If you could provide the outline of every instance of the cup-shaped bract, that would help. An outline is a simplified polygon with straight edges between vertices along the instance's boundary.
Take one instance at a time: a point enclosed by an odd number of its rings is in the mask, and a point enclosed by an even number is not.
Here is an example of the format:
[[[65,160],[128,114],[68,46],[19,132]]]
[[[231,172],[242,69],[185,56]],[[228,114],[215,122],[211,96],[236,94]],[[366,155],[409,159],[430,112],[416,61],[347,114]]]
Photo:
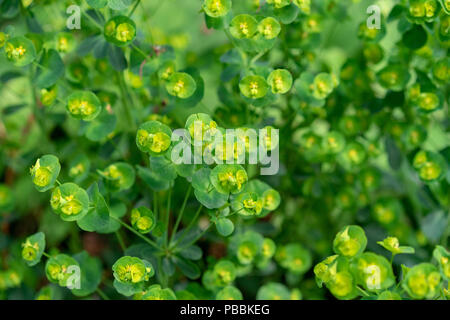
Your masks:
[[[98,171],[106,181],[107,187],[112,191],[116,192],[129,189],[132,187],[135,181],[135,171],[133,167],[129,164],[124,162],[118,162],[110,165],[102,171]]]
[[[348,144],[347,144],[344,149],[339,155],[340,160],[342,165],[346,167],[351,168],[356,167],[362,165],[365,161],[367,157],[367,154],[365,149],[363,145],[358,142],[352,142]]]
[[[432,299],[436,297],[439,292],[439,285],[441,281],[441,276],[437,268],[433,264],[429,263],[421,263],[409,269],[404,278],[402,284],[403,289],[407,292],[409,296],[415,299]]]
[[[234,17],[230,23],[229,30],[232,36],[237,39],[248,39],[253,37],[258,30],[258,23],[256,19],[252,16],[248,14],[241,14]]]
[[[202,7],[204,12],[209,16],[213,18],[218,18],[226,15],[231,9],[232,5],[232,1],[230,0],[205,0]]]
[[[400,91],[404,89],[409,81],[410,77],[408,70],[404,67],[400,65],[388,65],[377,73],[378,82],[379,82],[381,86],[387,89],[394,91]]]
[[[244,96],[248,98],[255,99],[263,98],[268,92],[269,86],[266,80],[262,76],[256,75],[250,75],[242,78],[239,84],[240,91]]]
[[[221,165],[217,165],[212,171],[210,176],[210,180],[215,189],[220,193],[227,194],[231,193],[236,194],[241,192],[245,186],[248,180],[247,172],[245,170],[241,165],[229,164],[223,164]]]
[[[68,283],[70,279],[74,272],[74,268],[79,268],[78,262],[72,257],[65,254],[59,254],[47,260],[45,267],[45,271],[47,278],[50,282],[55,283],[62,287],[67,287],[73,285],[73,283]]]
[[[274,7],[278,9],[287,6],[291,3],[291,0],[267,0],[266,2],[269,4],[273,5]]]
[[[181,99],[186,99],[192,96],[197,89],[197,85],[193,77],[187,73],[179,72],[175,72],[168,80],[166,84],[166,89],[169,94],[173,96],[177,97]]]
[[[214,141],[216,134],[218,134],[219,130],[217,123],[208,115],[203,113],[198,113],[190,115],[186,121],[185,129],[187,129],[190,135],[190,140],[192,145],[197,146],[203,146],[210,143]]]
[[[264,259],[269,259],[273,257],[275,255],[276,251],[276,245],[274,241],[272,239],[268,238],[264,238],[261,248],[261,254]]]
[[[259,250],[258,246],[255,242],[248,240],[244,241],[243,241],[238,245],[236,253],[237,258],[239,262],[240,263],[244,265],[248,265],[254,262],[258,254],[258,250]]]
[[[447,249],[442,246],[437,245],[435,249],[434,248],[433,255],[434,259],[438,262],[439,268],[442,275],[445,280],[448,281],[450,280],[450,253]]]
[[[378,244],[384,248],[389,251],[394,255],[398,254],[405,253],[411,254],[415,252],[414,248],[406,246],[400,246],[398,238],[394,237],[388,237],[381,241],[377,242],[377,245]]]
[[[277,209],[281,201],[281,197],[279,193],[279,192],[274,189],[267,189],[262,195],[263,208],[270,211],[273,211]]]
[[[36,50],[34,45],[32,41],[25,37],[16,37],[7,41],[4,48],[7,60],[11,62],[18,67],[22,67],[31,64],[35,60],[36,56]]]
[[[433,92],[421,92],[415,101],[415,104],[418,109],[426,113],[434,112],[435,111],[442,108],[444,104],[443,101],[439,95]]]
[[[285,94],[291,89],[293,81],[293,78],[291,74],[288,70],[284,69],[278,69],[271,72],[267,80],[267,81],[270,85],[273,93],[276,94]]]
[[[343,151],[346,145],[346,140],[343,134],[337,131],[330,131],[330,132],[326,134],[322,141],[322,145],[323,151],[327,153],[328,154],[337,154]]]
[[[58,92],[57,86],[55,85],[49,88],[44,88],[40,90],[40,100],[42,104],[43,105],[49,107],[47,106],[52,106],[56,100]]]
[[[312,262],[312,258],[310,252],[301,245],[296,243],[292,243],[285,246],[278,248],[275,258],[279,264],[283,267],[296,274],[302,274],[308,270],[311,266]]]
[[[33,266],[40,262],[42,256],[45,249],[45,245],[46,243],[45,239],[45,235],[42,231],[32,235],[27,238],[22,244],[22,258],[26,262],[28,266]]]
[[[176,71],[176,65],[175,61],[169,60],[170,61],[165,61],[161,66],[158,71],[158,76],[160,79],[164,81],[170,79],[170,78]]]
[[[415,23],[432,22],[436,17],[440,11],[440,5],[437,0],[409,0],[408,17]]]
[[[367,290],[373,292],[380,292],[390,287],[395,283],[395,279],[391,265],[385,257],[369,252],[365,252],[354,261],[351,266],[353,273],[356,275],[357,283],[363,286]]]
[[[216,286],[222,287],[226,286],[230,284],[235,280],[236,276],[236,268],[235,266],[231,261],[227,260],[220,260],[220,261],[216,263],[213,269],[213,275],[215,282]]]
[[[309,15],[311,11],[311,0],[293,0],[293,3],[297,6],[298,6],[302,13]]]
[[[332,92],[335,86],[335,84],[333,78],[330,74],[326,73],[319,73],[314,79],[314,81],[311,87],[312,87],[312,91],[313,95],[316,99],[324,99],[328,97]]]
[[[136,26],[133,20],[125,16],[115,16],[105,23],[104,30],[105,39],[109,42],[113,43],[115,45],[120,47],[125,46],[131,43],[135,39],[136,35]]]
[[[445,176],[447,170],[447,166],[446,162],[444,158],[441,154],[432,152],[430,151],[422,150],[417,152],[413,160],[413,166],[416,170],[421,180],[425,182],[430,182],[438,180]]]
[[[65,221],[74,221],[79,220],[85,216],[88,211],[89,207],[89,196],[85,190],[74,183],[66,183],[59,186],[54,189],[51,196],[50,203],[52,208],[56,214],[60,215],[61,219]]]
[[[131,213],[131,223],[134,228],[141,233],[144,234],[148,233],[152,231],[156,224],[155,221],[155,217],[152,211],[149,209],[145,207],[140,207],[138,208],[134,208]]]
[[[61,168],[59,160],[56,156],[52,155],[45,155],[38,159],[37,159],[36,163],[31,167],[30,172],[32,177],[33,183],[38,191],[43,192],[53,188],[56,181],[59,175]]]
[[[168,288],[162,289],[160,285],[159,284],[155,284],[146,289],[142,296],[141,300],[177,300],[177,298],[175,294],[172,289]]]
[[[256,216],[260,214],[262,210],[263,206],[263,202],[261,198],[257,194],[253,192],[246,192],[239,194],[236,198],[232,203],[232,209],[241,215],[246,216]]]
[[[258,25],[257,28],[258,31],[261,36],[266,39],[269,40],[273,39],[277,37],[281,31],[281,26],[277,19],[270,17],[268,17],[261,20]]]
[[[138,129],[136,137],[136,143],[139,149],[143,152],[148,153],[153,156],[157,156],[165,154],[169,149],[171,145],[172,130],[166,125],[158,121],[152,120],[142,124]]]
[[[364,230],[360,227],[355,225],[351,225],[345,227],[337,233],[333,242],[333,248],[334,252],[338,254],[348,258],[352,258],[362,253],[365,249],[367,245],[367,239]]]
[[[72,51],[76,44],[73,35],[70,33],[65,32],[61,32],[56,35],[55,41],[56,49],[60,52],[62,53],[66,53]]]
[[[373,205],[372,210],[372,214],[375,220],[381,224],[385,226],[391,226],[397,223],[403,213],[403,207],[401,203],[398,199],[391,197],[383,197],[378,199],[377,199]]]
[[[233,286],[227,286],[222,289],[216,294],[216,300],[243,300],[243,296],[239,289]]]
[[[444,58],[434,62],[434,64],[432,68],[432,73],[433,77],[438,83],[443,84],[450,82],[450,57],[445,57],[447,58]]]
[[[114,278],[119,282],[125,284],[135,284],[147,281],[150,277],[154,275],[155,270],[151,264],[145,260],[141,260],[140,258],[128,256],[124,256],[117,260],[112,267]]]
[[[73,118],[86,121],[90,121],[95,119],[100,113],[102,109],[102,105],[99,99],[93,92],[87,91],[74,91],[67,99],[66,109]]]

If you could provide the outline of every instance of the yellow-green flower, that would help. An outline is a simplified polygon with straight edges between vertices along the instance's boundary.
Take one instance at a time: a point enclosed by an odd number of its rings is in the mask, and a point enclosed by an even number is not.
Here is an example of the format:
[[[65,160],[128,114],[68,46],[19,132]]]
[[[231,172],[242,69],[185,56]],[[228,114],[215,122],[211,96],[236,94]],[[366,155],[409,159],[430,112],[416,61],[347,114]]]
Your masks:
[[[268,92],[269,85],[263,77],[256,75],[248,76],[241,79],[239,86],[241,92],[244,96],[248,98],[255,99],[263,98]]]
[[[365,235],[364,231],[361,227],[354,225],[344,227],[341,231],[337,233],[333,243],[333,248],[336,253],[343,256],[350,258],[357,256],[363,252],[367,244],[367,239]]]
[[[279,22],[275,19],[271,17],[267,17],[260,21],[257,27],[259,34],[261,34],[265,39],[269,40],[273,39],[277,37],[281,31],[281,26]]]
[[[256,20],[253,16],[246,14],[242,14],[234,17],[231,22],[229,30],[231,34],[234,38],[241,39],[248,39],[253,37],[258,30],[258,24]]]
[[[186,99],[192,96],[196,90],[197,86],[195,80],[189,74],[180,72],[174,72],[168,80],[166,84],[166,89],[170,95],[175,96],[181,99]]]
[[[89,197],[84,189],[73,183],[66,183],[57,187],[53,190],[52,195],[50,201],[52,207],[55,213],[59,214],[62,219],[66,221],[73,221],[81,219],[87,213],[89,205]]]
[[[267,3],[271,4],[276,8],[281,8],[289,5],[291,1],[292,0],[266,0]]]
[[[25,37],[18,37],[10,39],[6,42],[5,47],[5,52],[7,60],[11,62],[16,66],[21,67],[25,66],[31,63],[35,60],[36,54],[36,50],[34,45],[32,41]]]
[[[406,246],[401,246],[400,247],[398,238],[394,237],[388,237],[381,241],[377,242],[379,245],[383,247],[394,255],[402,253],[407,253],[411,254],[415,252],[414,248]]]
[[[104,33],[106,40],[118,46],[125,46],[131,43],[135,39],[136,35],[136,26],[133,20],[125,16],[116,16],[109,20],[105,25],[104,29]]]
[[[248,179],[247,174],[243,167],[239,165],[225,164],[216,166],[211,173],[210,178],[211,182],[218,192],[226,194],[231,193],[238,193],[242,190]]]
[[[155,227],[155,219],[154,215],[152,211],[145,207],[140,207],[138,208],[134,208],[131,213],[131,223],[133,227],[141,233],[143,234],[148,233]]]
[[[303,13],[309,15],[311,11],[311,0],[293,0],[293,3],[298,6]]]
[[[284,94],[288,92],[291,88],[292,87],[293,79],[291,74],[288,70],[282,69],[278,69],[273,71],[272,71],[267,80],[267,81],[270,85],[273,93],[276,94]]]
[[[171,137],[172,133],[171,129],[167,126],[158,121],[152,121],[154,120],[143,123],[139,128],[137,132],[136,139],[136,143],[138,147],[142,152],[146,152],[152,155],[161,155],[165,153],[169,148],[171,144]]]
[[[59,174],[61,167],[58,158],[52,155],[44,155],[36,161],[35,165],[31,166],[30,172],[34,184],[38,191],[43,192],[51,189],[54,185]]]
[[[82,120],[87,121],[91,121],[97,117],[100,113],[102,109],[102,105],[98,97],[93,93],[89,91],[74,91],[67,99],[67,103],[66,108],[70,114],[73,118]]]
[[[206,14],[211,17],[216,18],[224,16],[229,12],[232,6],[232,4],[231,0],[205,0],[203,5],[202,7]]]
[[[403,281],[402,282],[402,286],[405,290],[412,298],[417,299],[433,299],[439,292],[439,285],[441,281],[441,277],[436,267],[429,263],[421,263],[411,268],[407,273]]]

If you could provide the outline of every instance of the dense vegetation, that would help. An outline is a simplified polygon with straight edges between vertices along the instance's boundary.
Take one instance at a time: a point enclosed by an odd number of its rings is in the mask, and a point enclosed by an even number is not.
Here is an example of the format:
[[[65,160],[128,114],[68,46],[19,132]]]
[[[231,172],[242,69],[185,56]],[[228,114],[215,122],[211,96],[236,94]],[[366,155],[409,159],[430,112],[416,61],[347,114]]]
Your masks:
[[[0,0],[0,227],[0,299],[449,299],[450,173],[449,85],[450,75],[450,2],[446,0],[351,1],[345,0],[101,0],[72,1]],[[172,156],[178,148],[185,155],[191,151],[210,152],[212,162],[179,163]],[[267,164],[257,151],[262,150],[272,157],[279,153],[279,171],[275,174],[262,174]],[[214,139],[228,129],[240,129],[232,144],[213,144]],[[175,131],[183,127],[191,143],[181,149],[182,141],[172,138]],[[264,134],[253,146],[246,134],[256,129]],[[248,161],[258,153],[259,164]]]

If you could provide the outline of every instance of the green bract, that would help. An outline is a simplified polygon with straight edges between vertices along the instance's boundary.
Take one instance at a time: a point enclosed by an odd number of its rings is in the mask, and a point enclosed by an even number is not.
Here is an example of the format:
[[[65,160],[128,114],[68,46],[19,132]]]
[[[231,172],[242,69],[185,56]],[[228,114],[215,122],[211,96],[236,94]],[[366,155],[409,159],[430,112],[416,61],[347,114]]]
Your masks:
[[[334,88],[334,84],[332,76],[326,73],[319,73],[314,79],[313,85],[312,86],[312,90],[313,94],[316,99],[325,99],[332,92]]]
[[[221,193],[226,194],[230,193],[235,194],[241,192],[248,180],[247,174],[245,170],[242,166],[238,165],[225,164],[216,166],[212,171],[210,176],[210,180],[216,190]]]
[[[117,260],[112,267],[113,273],[115,280],[123,284],[136,284],[147,281],[152,276],[153,276],[155,271],[152,265],[148,262],[135,257],[128,256],[124,256]]]
[[[180,72],[176,72],[171,75],[166,84],[166,88],[169,94],[177,97],[182,99],[186,99],[192,96],[197,89],[197,85],[194,79],[189,74]]]
[[[234,280],[236,276],[236,270],[234,264],[230,261],[226,260],[222,260],[215,264],[215,265],[213,269],[213,274],[215,281],[216,285],[220,286],[218,287],[223,287],[228,285],[232,283]]]
[[[310,253],[299,244],[290,244],[285,246],[278,248],[275,258],[279,262],[281,266],[289,270],[293,273],[301,274],[307,271],[311,267],[312,259]]]
[[[141,207],[137,208],[134,208],[131,212],[131,223],[133,227],[141,233],[144,234],[149,233],[155,226],[155,217],[152,211],[145,207]]]
[[[268,92],[269,86],[264,78],[260,76],[255,75],[253,76],[247,76],[241,79],[239,86],[241,92],[245,97],[255,99],[263,98]]]
[[[66,108],[70,115],[76,119],[87,121],[90,121],[96,118],[100,113],[102,109],[101,103],[97,96],[93,93],[89,91],[74,91],[67,99],[67,103]]]
[[[418,23],[429,22],[433,20],[439,12],[440,8],[439,4],[437,0],[409,0],[409,7],[408,9],[409,17],[413,22]]]
[[[110,165],[102,171],[98,171],[106,180],[107,186],[113,191],[120,191],[128,189],[132,187],[134,183],[135,179],[135,171],[133,167],[127,163],[120,162],[116,163]]]
[[[397,199],[388,197],[384,197],[377,200],[373,205],[372,209],[372,213],[375,219],[380,223],[386,226],[392,225],[398,221],[400,217],[403,213],[403,208],[401,204]]]
[[[441,246],[436,246],[436,247],[433,252],[433,256],[436,261],[438,262],[441,274],[443,278],[447,281],[449,281],[450,277],[450,253],[448,250]]]
[[[75,221],[83,218],[86,214],[89,208],[89,198],[85,190],[80,187],[74,183],[65,183],[55,188],[52,193],[50,201],[52,208],[56,214],[60,215],[61,219],[65,221]]]
[[[293,3],[298,6],[303,13],[309,15],[311,11],[311,0],[293,0]]]
[[[277,209],[281,201],[281,198],[279,192],[273,189],[268,189],[263,193],[262,198],[263,204],[263,208],[267,210],[273,211]]]
[[[136,35],[136,26],[133,20],[125,16],[117,16],[112,18],[107,22],[105,23],[104,28],[104,34],[107,41],[112,43],[118,46],[125,46],[131,43],[135,39]]]
[[[344,227],[341,231],[337,233],[333,243],[333,248],[336,253],[340,255],[344,256],[348,258],[352,258],[360,254],[365,250],[367,243],[367,239],[364,232],[362,228],[358,226],[353,225]]]
[[[172,130],[167,126],[158,121],[153,121],[153,120],[144,123],[138,128],[136,138],[136,143],[139,149],[143,152],[149,153],[150,155],[155,156],[161,155],[165,153],[170,148],[171,142]]]
[[[258,30],[258,23],[254,17],[250,15],[246,14],[242,14],[234,17],[230,24],[229,30],[231,34],[234,38],[241,39],[252,38]]]
[[[357,283],[363,286],[367,291],[379,292],[392,286],[395,282],[395,278],[392,269],[392,267],[388,260],[382,256],[377,255],[373,253],[365,252],[352,263],[353,272],[356,276]]]
[[[73,281],[76,281],[72,275],[78,271],[75,270],[79,270],[79,265],[77,261],[73,258],[65,254],[59,254],[47,260],[45,267],[45,271],[47,278],[50,282],[58,284],[62,287],[66,287],[74,285]]]
[[[53,188],[56,181],[59,175],[61,168],[59,160],[56,156],[52,155],[44,155],[36,161],[36,163],[31,167],[30,171],[34,185],[38,191],[43,192]]]
[[[415,252],[414,248],[406,246],[401,246],[400,247],[398,238],[394,237],[388,237],[381,241],[377,242],[379,245],[383,247],[394,255],[402,253],[407,253],[411,254]]]
[[[281,8],[289,5],[291,1],[292,0],[267,0],[267,3],[271,4],[276,8]]]
[[[437,268],[433,265],[429,263],[421,263],[411,268],[407,273],[402,283],[403,288],[412,298],[417,299],[432,299],[439,293],[438,288],[441,281],[441,277]]]
[[[271,17],[267,17],[260,21],[257,27],[258,32],[266,39],[269,40],[273,39],[277,37],[281,31],[281,26],[279,22],[275,19]]]
[[[221,17],[227,14],[230,10],[232,6],[232,1],[230,0],[205,0],[203,5],[202,7],[206,14],[211,17],[216,18]]]
[[[225,287],[218,292],[216,296],[216,300],[243,300],[243,298],[242,294],[239,289],[233,286],[229,286]]]
[[[177,298],[174,292],[169,288],[162,289],[160,285],[156,284],[151,286],[146,290],[144,292],[142,295],[142,300],[177,300]]]
[[[167,61],[159,68],[158,72],[158,75],[161,80],[168,80],[176,71],[176,63],[173,61]]]
[[[419,176],[423,181],[428,182],[434,181],[440,179],[445,173],[447,169],[447,165],[444,158],[440,154],[422,150],[418,152],[415,156],[413,160],[413,165],[417,172]]]
[[[410,77],[409,73],[407,69],[400,65],[389,65],[379,71],[377,75],[380,85],[387,89],[394,91],[400,91],[404,89],[408,82]]]
[[[287,70],[283,69],[279,69],[272,71],[268,78],[267,81],[270,85],[274,94],[284,94],[288,92],[290,90],[292,86],[293,80],[291,73]]]
[[[33,266],[40,262],[42,256],[45,249],[45,236],[43,232],[39,232],[29,237],[22,243],[22,258],[24,259],[28,266]]]
[[[325,150],[325,152],[333,154],[337,154],[344,150],[346,143],[345,137],[341,133],[336,131],[334,131],[327,133],[327,134],[322,141],[322,145]]]
[[[16,37],[11,39],[6,42],[4,48],[7,60],[11,62],[16,66],[21,67],[28,65],[34,61],[36,57],[36,50],[34,45],[32,41],[27,38],[23,37]]]

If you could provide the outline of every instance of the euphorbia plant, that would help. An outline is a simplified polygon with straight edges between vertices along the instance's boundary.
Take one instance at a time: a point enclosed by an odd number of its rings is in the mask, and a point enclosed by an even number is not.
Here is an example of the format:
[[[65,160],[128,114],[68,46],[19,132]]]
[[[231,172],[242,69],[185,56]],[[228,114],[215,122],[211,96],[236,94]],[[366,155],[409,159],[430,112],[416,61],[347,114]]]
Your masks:
[[[443,0],[411,0],[385,1],[376,20],[366,14],[371,1],[303,0],[240,0],[168,1],[78,0],[82,29],[69,29],[66,1],[7,1],[1,4],[0,39],[1,54],[0,149],[0,188],[1,236],[0,298],[72,299],[77,297],[111,299],[355,299],[448,299],[449,257],[450,151],[448,127],[449,39],[449,4]],[[45,24],[51,11],[52,24]]]

